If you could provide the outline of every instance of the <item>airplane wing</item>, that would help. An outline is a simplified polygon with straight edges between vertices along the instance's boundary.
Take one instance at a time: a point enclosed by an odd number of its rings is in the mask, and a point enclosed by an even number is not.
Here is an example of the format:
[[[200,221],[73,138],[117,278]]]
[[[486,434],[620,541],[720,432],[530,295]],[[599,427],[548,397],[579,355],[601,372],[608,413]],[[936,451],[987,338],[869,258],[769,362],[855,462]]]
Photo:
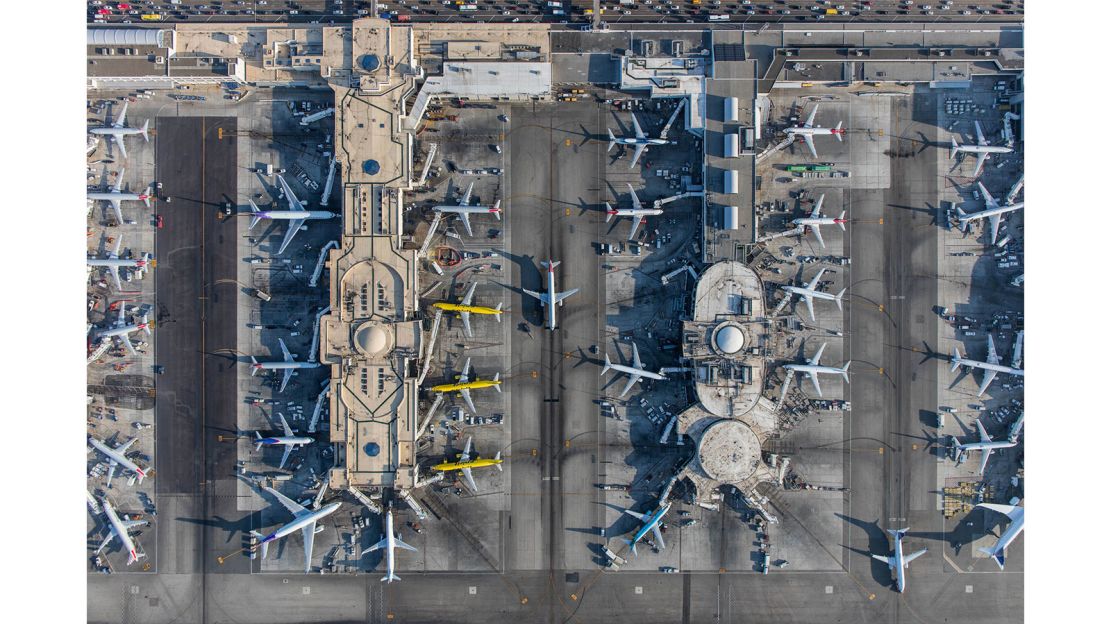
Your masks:
[[[120,277],[119,272],[121,267],[109,267],[109,272],[113,279],[114,284],[117,291],[122,290],[122,286]]]
[[[1012,520],[1016,520],[1022,517],[1023,513],[1023,508],[1015,505],[1009,505],[985,503],[981,503],[975,506],[978,507],[985,508],[1007,516]]]
[[[466,311],[462,311],[460,315],[464,328],[467,337],[473,337],[472,329],[470,323],[470,313]]]
[[[283,177],[279,174],[277,177],[281,187],[286,197],[290,210],[297,211],[303,211],[304,209],[302,205],[297,198]]]
[[[819,365],[823,352],[827,345],[827,343],[823,343],[822,345],[811,359],[808,360],[808,364],[815,365]]]
[[[818,157],[815,149],[815,145],[812,136],[808,134],[803,134],[802,136],[813,157],[816,158]]]
[[[279,470],[283,469],[287,462],[294,448],[292,445],[284,445],[284,450],[283,455],[279,464]]]
[[[109,459],[109,467],[107,475],[107,483],[109,488],[118,464],[114,459]]]
[[[473,403],[470,393],[468,389],[461,389],[460,393],[470,410],[474,414],[478,414],[475,406]]]
[[[635,137],[639,139],[646,137],[634,113],[632,113],[632,121],[634,129]]]
[[[472,472],[470,468],[463,468],[461,471],[466,482],[471,491],[477,493],[478,489],[474,481],[472,476]]]
[[[813,218],[818,218],[821,214],[821,209],[823,204],[824,194],[822,194],[817,201],[813,210],[810,216]]]
[[[460,206],[468,206],[470,201],[471,196],[474,183],[472,181],[468,186],[461,199],[460,200]]]
[[[124,221],[122,216],[121,205],[121,200],[114,198],[108,200],[112,208],[117,220],[117,224],[122,225]]]
[[[643,522],[647,520],[647,515],[636,512],[629,509],[624,509],[624,512],[634,517]]]
[[[294,435],[292,430],[285,419],[283,414],[278,414],[282,425],[283,431],[285,436],[290,437]]]
[[[794,370],[788,370],[786,377],[783,384],[779,400],[781,404],[782,399],[783,400],[794,375]]]
[[[666,547],[660,528],[657,522],[652,528],[652,531],[655,538],[657,548],[660,550],[664,550]]]
[[[813,305],[813,300],[811,296],[807,294],[803,294],[799,296],[801,296],[809,312],[812,321],[815,322],[815,315]]]
[[[903,556],[903,567],[908,567],[908,564],[915,559],[926,553],[928,549],[923,549],[908,555]]]
[[[991,245],[996,244],[1001,221],[1001,215],[995,214],[988,217],[988,218],[991,229]]]
[[[981,181],[977,183],[979,190],[982,195],[984,200],[985,208],[989,209],[998,207],[998,203],[993,197],[982,183]]]
[[[127,155],[125,145],[124,137],[120,135],[113,135],[113,138],[119,149],[121,158],[125,160],[127,159]]]
[[[980,442],[988,442],[992,440],[989,435],[986,431],[980,420],[976,419],[976,425],[979,436]]]
[[[805,128],[812,128],[820,104],[815,104],[815,105],[804,125]]]
[[[287,348],[283,340],[284,339],[279,338],[279,345],[281,349],[282,353],[283,361],[288,362],[292,362],[295,358]]]
[[[634,150],[633,158],[630,165],[630,169],[635,167],[642,153],[646,146],[646,144],[641,143],[635,145]]]
[[[634,384],[638,382],[641,378],[641,375],[635,374],[629,374],[629,378],[620,395],[622,397],[626,395],[630,391]]]
[[[984,153],[977,153],[976,158],[976,165],[974,170],[973,177],[978,177],[987,158],[988,154]]]
[[[642,208],[642,205],[636,193],[633,188],[633,187],[629,182],[628,187],[630,192],[631,198],[633,204],[633,208],[638,210]]]
[[[988,461],[993,449],[985,448],[981,450],[981,461],[979,467],[978,474],[983,475],[988,462]]]
[[[638,216],[633,216],[630,231],[628,238],[629,242],[635,240],[636,234],[643,219],[643,218],[637,215]]]
[[[808,377],[812,383],[819,397],[823,396],[819,383],[817,374],[812,372],[807,372]]]
[[[458,458],[461,462],[469,461],[470,457],[470,453],[472,442],[472,437],[468,437],[468,439],[463,451]]]
[[[108,535],[104,539],[94,553],[94,554],[98,554],[106,547],[110,544],[112,540],[116,537],[114,532],[109,529]]]
[[[264,490],[268,491],[272,495],[295,517],[299,517],[303,515],[311,513],[308,509],[296,502],[290,499],[276,490],[267,486],[262,486]]]
[[[822,237],[820,227],[819,225],[813,225],[808,227],[813,233],[818,242],[822,248],[825,248],[825,244]]]
[[[311,570],[311,565],[315,531],[316,525],[315,521],[303,526],[302,531],[304,543],[305,567],[305,574],[309,573]]]
[[[467,306],[472,305],[473,297],[477,286],[477,282],[474,282],[468,290],[466,294],[463,298],[461,304]]]
[[[293,239],[304,223],[305,219],[295,219],[289,221],[287,230],[277,253],[279,255],[284,252],[287,247]]]
[[[398,547],[415,552],[418,550],[414,547],[409,545],[401,540],[400,537],[395,537],[394,542],[395,547]]]
[[[473,234],[470,222],[468,213],[464,212],[456,213],[463,225],[469,237],[473,237]]]
[[[464,367],[459,377],[459,383],[467,383],[470,366],[470,358],[467,358],[464,364]]]
[[[980,385],[977,397],[980,396],[987,390],[989,386],[996,376],[997,372],[993,370],[984,370],[983,379]]]
[[[580,289],[576,288],[571,290],[562,292],[556,294],[555,303],[560,303],[567,298],[579,291]]]
[[[822,268],[806,286],[807,289],[812,290],[816,290],[821,278],[826,270],[825,268]]]
[[[129,105],[129,101],[125,101],[122,108],[118,114],[115,120],[111,127],[117,128],[121,128],[125,127],[125,123],[127,110]]]
[[[279,393],[282,393],[286,387],[293,374],[293,369],[283,369],[283,375],[282,382],[279,389]]]
[[[998,364],[1000,360],[997,354],[992,335],[988,333],[988,349],[987,362],[991,364]]]
[[[541,293],[534,291],[526,289],[522,289],[523,292],[540,300],[542,305],[547,306],[548,300],[546,293]]]
[[[643,368],[641,360],[638,351],[637,345],[633,342],[633,367],[639,369]]]
[[[121,455],[127,452],[127,450],[137,442],[139,438],[132,438],[125,443],[124,443],[116,447],[114,450]]]
[[[136,351],[134,347],[129,338],[128,334],[124,333],[119,335],[118,337],[132,355],[136,355]]]
[[[976,140],[978,145],[982,146],[987,144],[987,143],[978,120],[975,120],[974,123],[976,134]]]
[[[891,557],[874,554],[872,554],[871,557],[888,565],[888,567],[893,568],[893,563]]]

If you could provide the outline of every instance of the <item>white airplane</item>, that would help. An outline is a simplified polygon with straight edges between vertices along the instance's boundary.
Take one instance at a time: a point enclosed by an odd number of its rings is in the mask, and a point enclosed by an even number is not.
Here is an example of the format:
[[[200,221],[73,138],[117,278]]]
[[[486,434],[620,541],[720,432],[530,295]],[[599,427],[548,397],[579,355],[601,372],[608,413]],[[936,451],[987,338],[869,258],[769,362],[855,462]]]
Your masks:
[[[126,470],[130,471],[134,475],[129,481],[130,485],[136,478],[140,484],[146,476],[146,472],[125,456],[126,452],[139,438],[133,438],[113,449],[94,437],[88,436],[88,444],[108,458],[109,467],[107,477],[107,487],[111,488],[111,482],[114,476],[117,466],[122,466]]]
[[[890,557],[872,554],[872,557],[887,564],[894,576],[897,591],[903,592],[906,586],[905,569],[915,559],[926,553],[928,549],[923,549],[908,555],[903,554],[902,541],[909,528],[894,530],[890,529],[886,531],[894,537],[893,553]]]
[[[666,503],[660,505],[657,509],[649,514],[643,514],[627,509],[622,510],[627,514],[641,520],[641,526],[630,540],[625,540],[630,547],[633,554],[638,556],[636,545],[648,532],[652,532],[659,550],[664,550],[666,546],[659,527],[659,523],[671,507],[671,503]]]
[[[783,367],[787,370],[787,376],[782,388],[780,402],[784,398],[790,383],[796,373],[805,373],[812,383],[819,396],[823,396],[818,380],[818,374],[840,374],[848,384],[848,371],[851,361],[846,362],[842,368],[820,365],[819,362],[827,343],[823,343],[815,355],[811,358],[807,359],[805,364],[788,364]]]
[[[137,547],[128,532],[132,529],[150,524],[144,520],[121,520],[106,497],[102,499],[103,510],[109,525],[109,532],[94,554],[98,554],[114,539],[118,539],[123,547],[128,553],[127,565],[129,566],[145,556],[145,553],[137,553]]]
[[[811,113],[805,122],[802,126],[790,128],[786,129],[786,133],[792,141],[800,137],[804,140],[814,158],[818,157],[813,140],[813,136],[818,135],[832,135],[836,137],[838,141],[842,141],[842,136],[846,131],[842,129],[842,122],[838,122],[835,128],[823,128],[819,126],[814,126],[815,118],[818,110],[819,104],[815,104]]]
[[[632,342],[633,352],[633,365],[629,366],[612,363],[607,353],[605,356],[605,363],[600,375],[603,376],[610,370],[614,370],[628,375],[629,379],[619,396],[623,397],[638,382],[644,377],[651,379],[660,380],[666,379],[665,375],[644,370],[638,351],[636,344]]]
[[[362,552],[362,556],[378,549],[386,549],[386,555],[387,569],[386,574],[380,581],[389,583],[401,580],[394,572],[395,558],[395,548],[400,547],[410,551],[417,552],[416,548],[402,541],[399,534],[394,534],[392,510],[386,511],[386,529],[385,533],[380,541]]]
[[[279,464],[279,470],[283,469],[290,455],[295,448],[312,443],[316,440],[310,437],[300,436],[295,436],[283,415],[278,413],[281,422],[284,435],[273,437],[262,437],[258,431],[255,432],[256,453],[264,446],[284,446],[285,448],[282,459]]]
[[[279,343],[282,353],[283,361],[273,362],[258,362],[254,356],[251,356],[252,368],[252,377],[260,370],[282,370],[283,378],[278,392],[280,393],[284,391],[295,370],[302,369],[313,369],[320,366],[320,362],[298,362],[294,361],[294,356],[287,348],[283,340],[279,338]]]
[[[991,245],[996,244],[1002,215],[1025,208],[1023,202],[1002,206],[994,199],[981,182],[977,184],[984,199],[985,209],[971,214],[965,213],[960,207],[956,207],[959,228],[966,233],[972,221],[979,220],[984,218],[988,219],[991,229]]]
[[[117,320],[112,328],[99,331],[97,336],[102,339],[109,338],[117,338],[123,343],[132,355],[136,355],[136,351],[129,338],[129,334],[133,332],[140,331],[145,332],[149,337],[151,334],[150,328],[154,325],[148,320],[148,314],[144,312],[140,317],[140,323],[126,324],[126,304],[121,301],[118,308],[119,312]]]
[[[960,152],[973,153],[976,155],[976,164],[973,177],[978,177],[986,160],[989,158],[990,154],[1001,153],[1009,153],[1013,152],[1013,148],[1002,146],[991,146],[984,136],[978,120],[974,122],[976,134],[976,145],[961,145],[957,143],[955,136],[951,138],[950,158],[955,159]]]
[[[960,457],[969,452],[974,451],[981,451],[981,460],[977,474],[983,475],[990,456],[994,450],[1010,448],[1016,445],[1016,441],[1008,439],[1005,440],[993,441],[986,431],[980,420],[976,419],[976,425],[979,436],[979,442],[959,443],[958,441],[956,446]]]
[[[87,258],[87,266],[108,268],[117,290],[122,289],[120,274],[120,268],[143,268],[150,262],[151,258],[150,254],[145,254],[139,259],[122,259],[118,257],[122,246],[122,237],[117,237],[115,247],[108,253],[106,258]]]
[[[800,226],[812,231],[822,248],[826,248],[822,237],[819,226],[824,225],[838,225],[844,232],[846,220],[845,217],[846,211],[841,211],[839,218],[826,217],[821,214],[821,208],[823,203],[824,195],[823,193],[818,200],[812,212],[808,217],[796,218],[791,223],[796,226]]]
[[[1003,514],[1009,517],[1011,521],[1007,529],[999,538],[995,545],[991,547],[982,547],[977,550],[988,555],[995,560],[1000,569],[1004,569],[1005,555],[1006,548],[1022,533],[1024,526],[1024,508],[1014,504],[1008,505],[981,503],[975,506]],[[1015,503],[1017,498],[1010,502]]]
[[[562,262],[558,261],[544,261],[540,264],[548,269],[547,274],[547,293],[542,294],[537,292],[525,289],[522,291],[540,300],[542,306],[547,306],[547,327],[552,330],[556,329],[556,324],[555,303],[562,307],[564,299],[578,292],[578,288],[562,292],[556,292],[555,287],[554,270]]]
[[[813,299],[818,299],[834,301],[837,305],[838,309],[842,310],[842,298],[846,291],[846,287],[836,294],[816,290],[822,276],[826,269],[822,268],[818,273],[808,284],[803,287],[788,285],[782,286],[783,290],[787,292],[789,296],[798,295],[805,303],[811,316],[811,320],[815,322],[815,317],[813,305]]]
[[[611,129],[608,129],[609,141],[607,152],[610,152],[615,145],[630,145],[634,146],[634,154],[630,165],[630,169],[635,167],[644,149],[649,145],[665,145],[669,143],[663,135],[658,138],[650,138],[643,132],[634,113],[632,113],[632,121],[635,137],[615,137]]]
[[[501,218],[500,199],[491,207],[477,205],[473,206],[469,205],[474,183],[472,181],[468,186],[458,205],[454,206],[445,205],[441,205],[433,207],[433,211],[440,213],[447,213],[457,215],[461,221],[468,236],[474,237],[469,219],[470,214],[475,214],[488,213],[493,214],[500,222]]]
[[[1024,371],[1013,366],[1007,366],[999,364],[1000,360],[995,348],[992,335],[988,333],[988,352],[986,362],[982,362],[966,359],[961,355],[957,346],[953,345],[953,354],[950,360],[951,366],[951,372],[955,372],[961,365],[984,370],[983,379],[979,387],[977,396],[982,396],[996,376],[1000,373],[1023,377]],[[1020,351],[1015,347],[1015,356],[1020,356]],[[1015,363],[1019,359],[1015,357]]]
[[[122,225],[124,221],[122,214],[121,205],[121,201],[143,201],[146,206],[150,207],[151,190],[149,186],[144,193],[139,194],[121,191],[126,169],[121,169],[117,178],[115,185],[108,190],[102,191],[87,191],[87,197],[89,200],[106,201],[111,205],[117,220],[118,224]]]
[[[89,133],[95,135],[104,135],[109,136],[114,140],[118,147],[122,158],[127,160],[127,155],[124,142],[124,137],[128,136],[141,134],[146,141],[149,142],[148,128],[149,120],[145,121],[141,128],[131,128],[126,126],[126,113],[129,102],[125,102],[116,119],[110,126],[99,127],[89,129]]]
[[[653,216],[663,214],[663,209],[644,209],[631,184],[627,184],[629,189],[633,205],[632,209],[614,209],[609,202],[605,202],[607,215],[606,224],[614,217],[630,217],[633,219],[629,235],[628,240],[634,240],[639,227],[645,220],[645,216]]]
[[[261,211],[252,200],[248,200],[251,208],[252,216],[248,229],[253,229],[262,219],[279,220],[288,220],[287,231],[277,252],[278,256],[283,253],[296,234],[302,227],[306,220],[318,220],[335,218],[340,216],[329,211],[310,211],[305,209],[305,204],[298,199],[282,176],[278,173],[277,177],[288,205],[288,210],[281,210]]]
[[[316,527],[316,523],[340,508],[341,502],[331,503],[317,510],[312,511],[283,495],[279,492],[267,486],[261,487],[275,497],[293,516],[294,519],[266,537],[254,530],[249,533],[258,540],[261,547],[261,556],[264,560],[268,551],[268,544],[275,540],[283,538],[298,530],[302,531],[304,544],[305,564],[305,574],[309,573],[311,569],[312,552],[315,533],[322,531],[324,527]]]

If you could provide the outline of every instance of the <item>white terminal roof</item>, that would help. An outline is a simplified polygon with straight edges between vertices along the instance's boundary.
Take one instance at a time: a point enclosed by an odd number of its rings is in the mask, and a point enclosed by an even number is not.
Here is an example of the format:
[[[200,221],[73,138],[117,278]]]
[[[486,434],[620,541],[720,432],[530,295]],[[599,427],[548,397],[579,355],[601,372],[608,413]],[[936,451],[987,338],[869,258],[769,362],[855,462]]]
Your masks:
[[[130,45],[164,47],[162,43],[164,30],[137,28],[88,28],[87,33],[87,45],[91,46],[108,45]]]
[[[541,62],[446,62],[443,67],[443,75],[428,78],[422,90],[431,94],[476,98],[509,97],[516,99],[546,95],[551,92],[551,63]]]
[[[727,354],[734,354],[740,351],[744,344],[744,336],[742,332],[738,327],[729,325],[723,328],[717,333],[716,340],[717,347],[723,352]]]

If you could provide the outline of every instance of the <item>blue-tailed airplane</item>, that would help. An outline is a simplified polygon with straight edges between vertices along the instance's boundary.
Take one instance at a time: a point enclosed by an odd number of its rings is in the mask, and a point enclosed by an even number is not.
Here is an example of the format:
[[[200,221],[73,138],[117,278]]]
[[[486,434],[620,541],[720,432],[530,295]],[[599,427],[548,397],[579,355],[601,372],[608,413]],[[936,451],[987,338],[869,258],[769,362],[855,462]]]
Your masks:
[[[1008,505],[982,503],[975,506],[1003,514],[1009,517],[1011,521],[1007,529],[999,538],[995,545],[991,547],[982,547],[977,550],[990,556],[996,562],[1000,569],[1004,569],[1006,547],[1024,530],[1024,508],[1014,504]],[[1015,498],[1011,503],[1017,502]]]
[[[294,519],[266,537],[256,531],[250,531],[251,535],[257,539],[261,549],[261,556],[264,560],[268,551],[268,543],[280,539],[298,530],[302,531],[304,543],[305,565],[305,574],[309,573],[311,569],[312,553],[315,533],[321,531],[324,527],[317,527],[315,523],[339,509],[342,503],[338,502],[331,503],[313,512],[270,487],[262,486],[262,488],[271,494],[292,514]]]
[[[640,520],[642,524],[631,540],[626,540],[626,542],[631,548],[632,554],[637,555],[636,544],[648,534],[646,533],[652,532],[659,550],[665,549],[665,544],[659,526],[662,519],[671,507],[671,503],[666,503],[660,505],[655,511],[649,514],[643,514],[624,508],[624,512]]]

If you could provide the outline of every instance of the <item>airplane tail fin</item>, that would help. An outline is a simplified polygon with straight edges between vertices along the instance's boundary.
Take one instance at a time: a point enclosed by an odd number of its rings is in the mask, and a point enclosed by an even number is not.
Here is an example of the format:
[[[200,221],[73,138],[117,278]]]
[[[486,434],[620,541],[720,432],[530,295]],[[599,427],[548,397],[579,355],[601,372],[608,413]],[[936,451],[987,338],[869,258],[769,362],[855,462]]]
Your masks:
[[[141,129],[141,133],[145,141],[149,142],[148,128],[149,124],[149,119],[143,122],[144,123]]]
[[[850,383],[848,375],[848,371],[851,361],[848,361],[843,367],[839,369],[839,371],[846,383]]]
[[[842,121],[839,121],[836,126],[834,134],[838,140],[842,142]]]
[[[500,393],[502,392],[500,388],[500,374],[499,372],[494,374],[493,381],[495,382],[499,382],[493,386],[495,390],[496,390]]]
[[[835,297],[834,301],[835,301],[837,305],[839,310],[843,311],[842,304],[842,298],[846,291],[846,288],[840,291]]]
[[[950,155],[950,159],[954,159],[959,151],[959,146],[954,136],[951,138]]]
[[[390,583],[392,582],[401,580],[401,578],[392,572],[388,572],[387,575],[382,577],[380,581]]]
[[[630,540],[624,540],[626,544],[628,544],[630,547],[632,554],[638,556],[638,554],[636,548],[636,544],[634,541]]]
[[[962,357],[958,349],[958,346],[953,346],[953,351],[951,361],[951,365],[950,372],[955,372],[959,368]]]
[[[608,129],[609,142],[607,152],[611,151],[614,146],[615,146],[616,142],[616,138],[613,133],[611,129]]]
[[[599,376],[604,376],[611,368],[611,361],[607,353],[605,355],[605,361],[604,366]]]
[[[150,198],[153,191],[152,187],[147,187],[145,191],[142,195],[142,200],[147,208],[151,207],[151,203]]]
[[[252,373],[251,371],[252,378],[256,374],[258,370],[257,366],[252,366]],[[255,357],[254,356],[250,356],[250,358],[252,365],[257,365],[258,363]]]
[[[500,462],[501,462],[501,453],[499,450],[495,455],[494,459],[500,463],[495,464],[495,466],[498,470],[503,472],[503,469]]]
[[[846,231],[845,223],[845,219],[846,211],[842,211],[838,218],[837,223],[842,231]]]
[[[248,229],[252,229],[258,224],[261,219],[261,217],[257,215],[260,211],[256,204],[254,203],[253,199],[248,199],[252,214],[253,215],[249,224]]]
[[[611,220],[614,214],[614,211],[609,202],[605,202],[606,211],[607,215],[605,221],[607,224]]]
[[[152,335],[151,329],[151,324],[149,320],[148,314],[143,314],[140,318],[140,324],[142,325],[142,329],[148,336]]]
[[[495,203],[491,212],[495,215],[495,217],[499,222],[501,219],[501,209],[500,207],[501,201],[499,198]]]
[[[1004,569],[1005,555],[1004,550],[996,547],[980,547],[978,551],[988,555],[994,560],[1001,570]]]
[[[562,261],[547,260],[549,261],[541,261],[541,265],[546,268],[552,270],[560,265]]]
[[[258,431],[255,431],[256,445],[256,452],[260,450],[263,445],[262,441],[262,437]]]
[[[499,312],[503,311],[502,310],[503,303],[499,302],[495,307],[495,309]],[[495,317],[496,321],[500,323],[501,321],[501,315],[496,313]]]
[[[260,555],[262,559],[266,558],[268,550],[268,542],[264,541],[265,537],[260,533],[254,530],[250,531],[250,535],[257,540],[260,547]]]

